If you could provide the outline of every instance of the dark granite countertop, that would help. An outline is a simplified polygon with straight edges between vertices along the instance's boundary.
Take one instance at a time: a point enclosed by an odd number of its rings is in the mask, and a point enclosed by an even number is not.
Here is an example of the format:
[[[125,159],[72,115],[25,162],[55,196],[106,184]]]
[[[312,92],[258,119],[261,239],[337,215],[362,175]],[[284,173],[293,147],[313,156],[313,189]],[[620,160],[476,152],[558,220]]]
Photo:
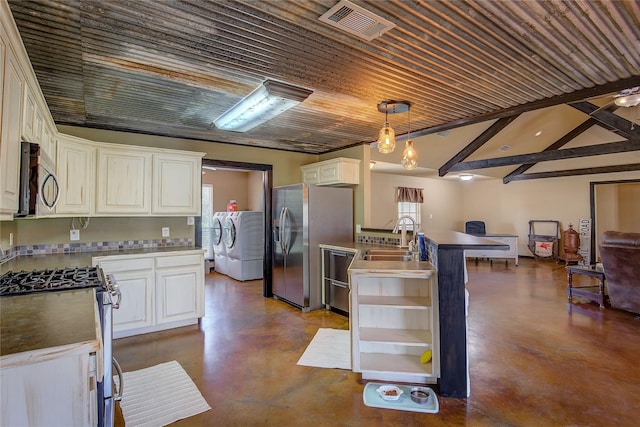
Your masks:
[[[508,250],[509,246],[504,243],[490,240],[490,238],[485,238],[454,231],[441,231],[435,232],[425,233],[425,239],[430,242],[436,244],[439,248],[448,249],[501,249]]]
[[[24,271],[47,269],[73,267],[83,267],[92,266],[92,257],[97,257],[119,255],[134,255],[160,253],[177,252],[195,250],[203,250],[194,246],[182,246],[178,247],[163,247],[127,249],[57,254],[35,255],[22,255],[7,261],[0,264],[0,275],[10,271]]]
[[[70,354],[75,351],[92,352],[101,349],[99,318],[97,311],[97,303],[94,289],[80,289],[55,292],[44,292],[32,294],[0,297],[0,361],[3,368],[15,365],[33,363],[53,357],[57,354]]]

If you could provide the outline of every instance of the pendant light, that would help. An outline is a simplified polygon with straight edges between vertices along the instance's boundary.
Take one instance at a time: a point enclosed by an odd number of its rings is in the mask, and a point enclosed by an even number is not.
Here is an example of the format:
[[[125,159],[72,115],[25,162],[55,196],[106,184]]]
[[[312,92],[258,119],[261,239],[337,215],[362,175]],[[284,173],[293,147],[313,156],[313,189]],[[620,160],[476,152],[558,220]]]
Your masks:
[[[395,131],[390,126],[388,120],[388,110],[385,110],[385,123],[382,129],[380,130],[379,135],[377,142],[377,146],[380,153],[387,154],[393,152],[395,148],[396,143],[395,138]]]
[[[407,139],[401,162],[401,164],[405,169],[410,170],[417,168],[417,152],[413,146],[413,142],[410,138],[410,107],[409,105],[408,114],[408,124]]]
[[[387,100],[379,103],[377,107],[378,111],[385,113],[385,123],[379,134],[377,141],[377,146],[380,153],[386,154],[391,153],[394,151],[396,143],[395,136],[395,131],[390,126],[388,120],[388,115],[407,112],[411,104],[407,101],[401,101]]]

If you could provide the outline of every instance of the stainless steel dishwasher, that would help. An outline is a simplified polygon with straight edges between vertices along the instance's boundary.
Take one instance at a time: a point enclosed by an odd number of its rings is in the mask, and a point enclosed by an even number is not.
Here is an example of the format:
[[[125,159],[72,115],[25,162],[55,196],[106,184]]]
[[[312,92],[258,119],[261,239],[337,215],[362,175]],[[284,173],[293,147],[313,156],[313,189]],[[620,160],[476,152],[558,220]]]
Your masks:
[[[333,249],[323,249],[323,257],[324,275],[323,279],[325,290],[325,305],[329,308],[337,312],[348,316],[349,312],[349,296],[350,290],[349,286],[348,269],[350,264],[353,259],[355,254],[351,252]]]

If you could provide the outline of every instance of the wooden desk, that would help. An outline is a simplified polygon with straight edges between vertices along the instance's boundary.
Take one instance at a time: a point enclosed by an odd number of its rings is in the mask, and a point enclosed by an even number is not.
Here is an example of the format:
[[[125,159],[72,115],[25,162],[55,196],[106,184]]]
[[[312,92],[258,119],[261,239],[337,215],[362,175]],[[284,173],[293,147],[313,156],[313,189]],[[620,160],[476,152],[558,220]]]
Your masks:
[[[577,296],[585,298],[589,300],[598,302],[600,309],[604,309],[604,289],[605,273],[601,266],[585,266],[577,265],[575,266],[566,266],[568,277],[568,285],[567,292],[569,301],[571,302],[573,296]],[[585,286],[573,287],[573,274],[580,274],[596,278],[598,281],[598,286]]]

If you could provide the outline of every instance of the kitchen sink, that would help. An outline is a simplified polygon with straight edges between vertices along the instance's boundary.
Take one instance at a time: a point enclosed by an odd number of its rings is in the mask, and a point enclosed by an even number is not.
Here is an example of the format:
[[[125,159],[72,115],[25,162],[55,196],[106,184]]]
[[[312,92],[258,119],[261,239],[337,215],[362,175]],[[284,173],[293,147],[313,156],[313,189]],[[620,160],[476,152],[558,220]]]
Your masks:
[[[377,255],[364,255],[362,259],[366,261],[411,261],[413,256],[409,255],[405,255],[385,254],[379,254]]]
[[[396,248],[398,249],[370,249],[364,252],[362,260],[371,261],[412,261],[412,253],[405,249]]]

